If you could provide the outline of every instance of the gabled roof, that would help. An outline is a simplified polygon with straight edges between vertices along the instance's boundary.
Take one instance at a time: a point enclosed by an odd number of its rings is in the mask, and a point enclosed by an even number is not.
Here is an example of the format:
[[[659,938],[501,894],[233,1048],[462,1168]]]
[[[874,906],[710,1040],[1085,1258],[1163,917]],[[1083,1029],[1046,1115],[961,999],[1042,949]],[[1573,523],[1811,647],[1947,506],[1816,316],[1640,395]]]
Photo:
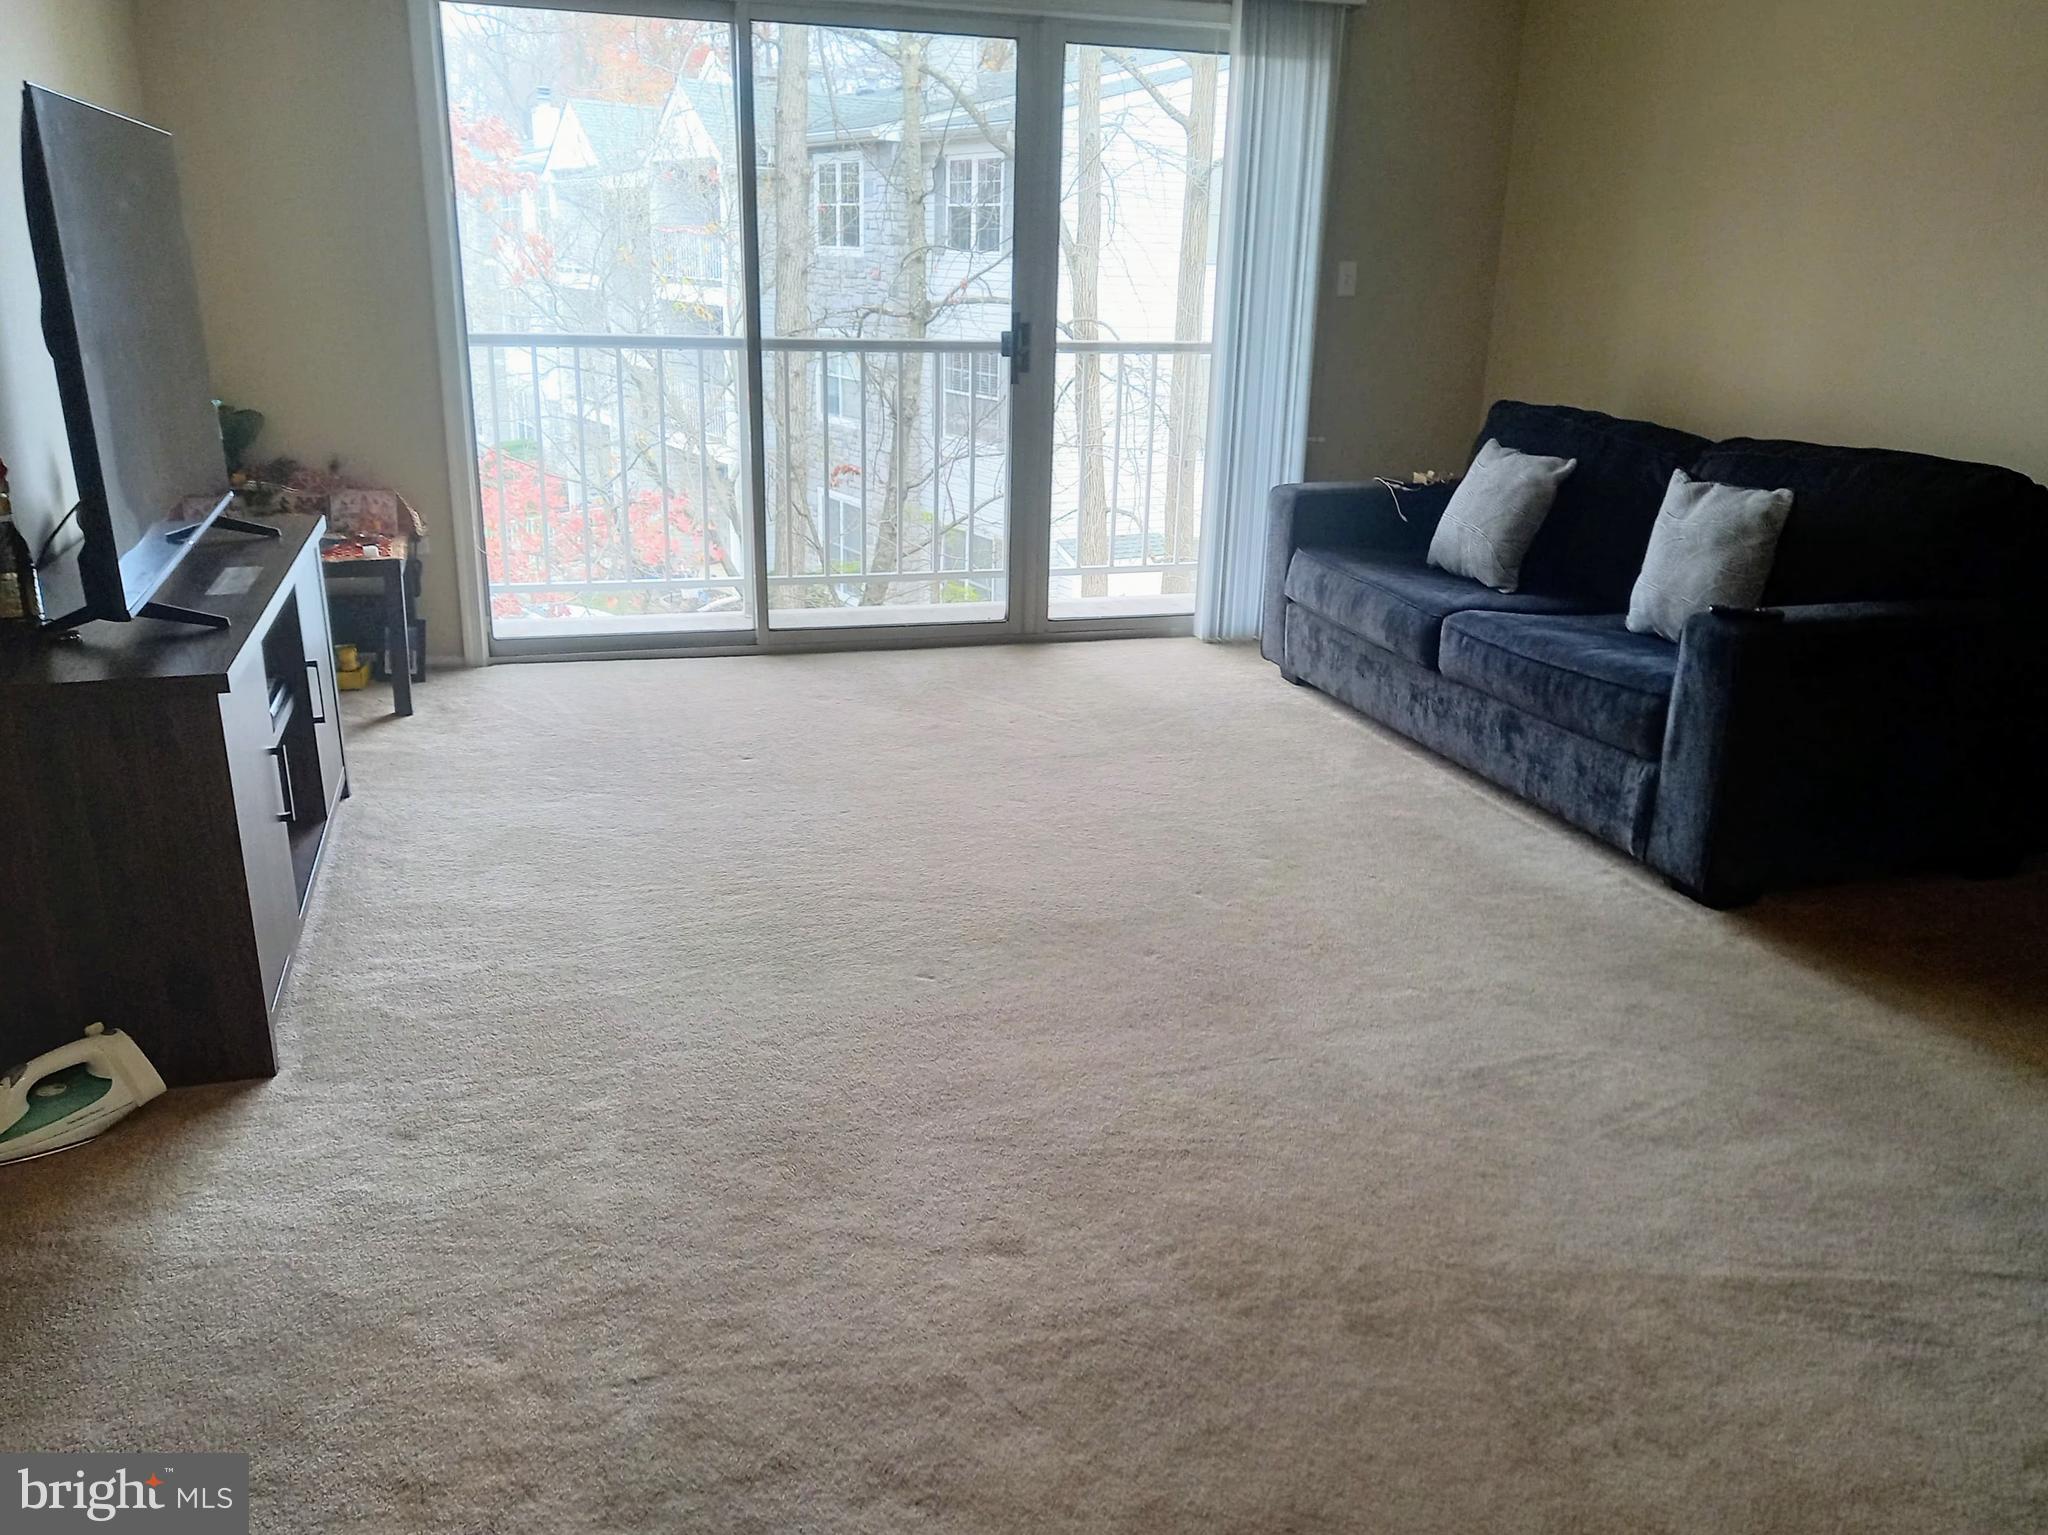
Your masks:
[[[596,162],[592,168],[607,175],[633,170],[646,163],[655,142],[656,130],[662,118],[662,108],[575,97],[562,104],[565,125],[571,115],[589,145]],[[561,144],[563,130],[558,128],[555,143]]]
[[[901,89],[834,90],[829,81],[813,74],[808,80],[807,138],[814,147],[898,137],[902,118]],[[1015,119],[1015,73],[972,69],[965,72],[948,70],[949,77],[966,93],[973,110],[959,100],[948,85],[926,78],[923,125],[928,136],[957,135],[978,131],[977,115],[995,130],[1008,129]],[[737,144],[732,80],[719,78],[680,79],[661,115],[664,124],[656,157],[689,158],[678,153],[678,136],[669,123],[678,110],[687,110],[701,128],[703,139],[713,146]],[[1189,78],[1190,69],[1178,58],[1157,60],[1144,67],[1144,79],[1162,91]],[[776,77],[758,78],[755,90],[757,131],[767,131],[774,120],[780,82]],[[1105,101],[1144,91],[1146,82],[1120,70],[1106,73],[1102,88]]]

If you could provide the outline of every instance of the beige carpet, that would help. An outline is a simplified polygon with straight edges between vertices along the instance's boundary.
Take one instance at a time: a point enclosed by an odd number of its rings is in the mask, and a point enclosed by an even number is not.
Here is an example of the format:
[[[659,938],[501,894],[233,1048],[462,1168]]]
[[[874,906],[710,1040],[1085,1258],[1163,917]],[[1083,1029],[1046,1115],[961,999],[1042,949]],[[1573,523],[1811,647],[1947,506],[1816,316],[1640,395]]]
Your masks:
[[[2048,880],[1909,884],[1784,898],[1726,917],[1233,650],[1157,642],[877,655],[514,667],[436,678],[411,722],[359,720],[349,742],[355,785],[280,1028],[283,1074],[267,1085],[174,1093],[92,1148],[4,1173],[3,1446],[252,1451],[258,1530],[491,1531],[2018,1531],[2048,1524]]]

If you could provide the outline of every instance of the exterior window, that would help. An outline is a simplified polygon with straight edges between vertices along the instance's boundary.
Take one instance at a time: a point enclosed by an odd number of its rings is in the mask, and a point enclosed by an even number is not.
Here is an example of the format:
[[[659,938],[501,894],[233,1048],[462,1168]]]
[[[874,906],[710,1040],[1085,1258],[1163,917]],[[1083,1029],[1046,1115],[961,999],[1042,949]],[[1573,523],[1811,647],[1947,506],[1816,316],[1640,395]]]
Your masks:
[[[685,230],[671,233],[669,237],[675,278],[706,285],[722,283],[724,279],[724,242],[717,234]]]
[[[857,159],[819,161],[815,168],[818,243],[822,247],[856,249],[862,246],[862,167]]]
[[[825,360],[824,379],[825,408],[828,415],[837,419],[850,421],[857,420],[860,414],[860,363],[854,355],[845,353],[828,353]]]
[[[525,448],[539,437],[539,419],[535,393],[529,381],[514,374],[505,379],[504,400],[506,416],[505,434],[501,439],[501,449],[522,456],[513,445]]]
[[[1000,568],[1003,552],[1000,541],[992,538],[985,531],[976,530],[970,549],[968,528],[957,523],[944,530],[941,540],[942,547],[940,569],[956,571],[984,571]],[[972,582],[972,600],[990,600],[994,592],[985,582]]]
[[[1001,408],[1002,376],[1001,359],[994,354],[946,354],[944,361],[944,405],[946,428],[957,435],[966,435],[971,420],[975,440],[985,444],[1000,444],[1004,435],[1004,420]]]
[[[830,494],[826,508],[825,545],[829,573],[837,575],[858,574],[862,571],[862,517],[859,496],[834,489]]]
[[[1002,249],[1005,161],[997,156],[950,158],[946,163],[945,192],[945,244],[955,251],[996,253]]]

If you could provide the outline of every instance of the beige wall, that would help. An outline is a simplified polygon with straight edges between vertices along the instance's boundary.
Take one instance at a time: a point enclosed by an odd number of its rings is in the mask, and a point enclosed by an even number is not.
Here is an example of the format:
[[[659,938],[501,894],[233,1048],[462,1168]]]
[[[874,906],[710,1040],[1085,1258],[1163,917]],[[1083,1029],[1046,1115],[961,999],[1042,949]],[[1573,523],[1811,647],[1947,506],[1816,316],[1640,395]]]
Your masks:
[[[1501,261],[1488,392],[1565,401],[1661,420],[1715,435],[1746,433],[1901,447],[2010,464],[2048,481],[2048,5],[2039,0],[1804,0],[1530,0]]]
[[[433,653],[452,656],[460,647],[446,441],[434,320],[421,148],[405,0],[144,0],[138,15],[147,113],[177,137],[184,202],[200,281],[213,372],[224,397],[265,411],[269,423],[256,451],[319,462],[339,454],[347,471],[403,490],[426,517],[433,542],[425,600]]]
[[[1480,417],[1512,124],[1522,0],[1375,0],[1351,16],[1336,127],[1311,406],[1310,475],[1322,478],[1352,478],[1430,468],[1460,471]],[[1336,263],[1358,262],[1357,297],[1334,296]]]
[[[14,495],[22,506],[69,506],[77,499],[54,372],[41,332],[39,289],[25,224],[18,153],[21,83],[26,79],[120,111],[138,112],[142,107],[130,0],[0,0],[0,458],[10,466]]]

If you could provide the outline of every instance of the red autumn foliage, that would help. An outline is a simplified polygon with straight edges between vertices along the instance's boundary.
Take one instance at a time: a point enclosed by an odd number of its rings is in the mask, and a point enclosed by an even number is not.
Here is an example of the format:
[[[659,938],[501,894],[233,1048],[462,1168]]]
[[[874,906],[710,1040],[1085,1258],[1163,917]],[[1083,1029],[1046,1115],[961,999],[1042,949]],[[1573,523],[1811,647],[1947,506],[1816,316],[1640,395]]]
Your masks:
[[[493,114],[477,115],[455,105],[450,112],[451,144],[455,182],[461,198],[488,211],[507,203],[516,206],[519,192],[537,183],[537,177],[515,164],[526,148],[504,119]]]
[[[544,477],[533,463],[493,447],[479,453],[479,476],[488,574],[492,585],[563,582],[562,590],[545,593],[493,593],[493,613],[502,617],[562,615],[567,612],[572,590],[582,608],[601,606],[607,599],[595,597],[575,584],[634,579],[704,577],[728,573],[729,562],[721,540],[705,532],[692,514],[689,496],[648,487],[634,493],[622,509],[607,501],[579,504],[567,479],[550,473]]]

